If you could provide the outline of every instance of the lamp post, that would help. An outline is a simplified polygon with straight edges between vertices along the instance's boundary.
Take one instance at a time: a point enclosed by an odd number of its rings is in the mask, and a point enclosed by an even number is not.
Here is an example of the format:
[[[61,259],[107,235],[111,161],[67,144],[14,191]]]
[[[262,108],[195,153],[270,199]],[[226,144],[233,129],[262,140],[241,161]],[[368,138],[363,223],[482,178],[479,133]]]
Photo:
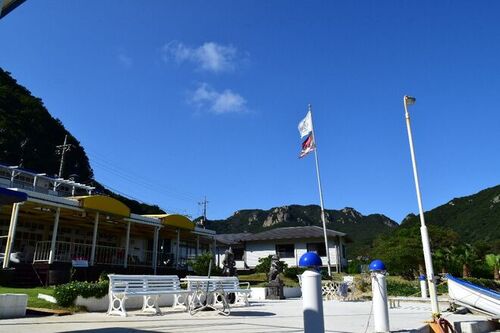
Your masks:
[[[438,315],[439,311],[436,288],[435,279],[433,269],[432,261],[428,231],[425,222],[421,196],[415,156],[410,121],[410,117],[408,111],[408,105],[413,105],[416,101],[415,97],[404,95],[404,101],[405,115],[410,149],[412,162],[415,185],[417,197],[420,219],[421,225],[420,230],[421,234],[424,258],[428,282],[431,305],[433,315]]]

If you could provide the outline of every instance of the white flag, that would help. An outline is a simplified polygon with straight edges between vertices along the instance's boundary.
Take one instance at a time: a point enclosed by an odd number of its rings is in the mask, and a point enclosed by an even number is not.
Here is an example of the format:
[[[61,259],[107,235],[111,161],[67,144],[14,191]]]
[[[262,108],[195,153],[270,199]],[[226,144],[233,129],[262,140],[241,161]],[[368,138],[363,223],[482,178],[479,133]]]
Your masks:
[[[298,128],[301,138],[303,138],[311,133],[313,129],[311,113],[309,110],[305,118],[299,123]]]

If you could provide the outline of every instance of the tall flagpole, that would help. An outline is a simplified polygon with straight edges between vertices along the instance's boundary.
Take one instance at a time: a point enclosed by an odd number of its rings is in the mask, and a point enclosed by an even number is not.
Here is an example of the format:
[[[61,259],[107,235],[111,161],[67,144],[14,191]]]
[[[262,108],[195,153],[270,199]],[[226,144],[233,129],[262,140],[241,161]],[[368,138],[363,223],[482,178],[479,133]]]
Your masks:
[[[324,239],[327,258],[328,275],[331,277],[331,268],[330,253],[328,245],[328,241],[326,229],[326,222],[324,210],[324,206],[322,188],[321,184],[320,171],[319,167],[317,141],[316,143],[314,128],[312,118],[312,108],[311,104],[308,104],[308,111],[311,115],[311,122],[313,141],[315,145],[315,150],[314,148],[315,155],[316,169],[318,186],[320,199],[321,212],[321,216],[323,227]]]
[[[408,137],[409,141],[412,164],[418,205],[421,225],[420,231],[421,231],[422,244],[428,284],[432,311],[433,316],[437,316],[440,314],[437,294],[436,283],[434,275],[428,230],[426,226],[420,188],[415,155],[411,128],[410,117],[408,110],[408,105],[415,103],[416,99],[413,97],[405,95],[404,98],[404,106]]]

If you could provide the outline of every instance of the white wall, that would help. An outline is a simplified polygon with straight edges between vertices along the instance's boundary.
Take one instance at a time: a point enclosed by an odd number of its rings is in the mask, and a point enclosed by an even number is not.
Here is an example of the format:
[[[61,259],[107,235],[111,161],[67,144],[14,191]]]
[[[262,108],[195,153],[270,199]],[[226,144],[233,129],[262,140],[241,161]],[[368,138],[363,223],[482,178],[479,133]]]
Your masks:
[[[294,242],[295,248],[295,258],[281,258],[280,260],[285,262],[290,267],[298,266],[299,259],[303,254],[307,252],[307,243],[321,242],[324,240],[312,239],[305,239],[307,240],[293,241],[274,241],[255,243],[247,243],[245,251],[247,265],[251,268],[254,268],[258,263],[258,259],[261,258],[276,254],[276,244],[289,244]],[[328,245],[329,245],[330,258],[332,267],[336,266],[337,260],[337,241],[333,239],[329,239]],[[321,257],[323,265],[327,265],[327,256]]]
[[[254,268],[258,263],[258,259],[261,258],[276,254],[275,249],[275,243],[247,243],[245,251],[247,264],[250,268]]]

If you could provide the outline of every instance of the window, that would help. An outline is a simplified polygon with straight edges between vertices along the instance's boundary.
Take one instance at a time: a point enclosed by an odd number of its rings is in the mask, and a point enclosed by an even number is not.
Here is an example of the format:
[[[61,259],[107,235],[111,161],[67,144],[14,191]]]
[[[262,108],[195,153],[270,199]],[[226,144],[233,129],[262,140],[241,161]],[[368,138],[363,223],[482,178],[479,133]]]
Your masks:
[[[308,243],[307,246],[307,251],[310,252],[314,252],[318,254],[319,256],[324,257],[326,256],[325,244],[323,243]]]
[[[276,244],[276,253],[279,257],[280,259],[285,258],[293,258],[295,257],[294,252],[294,244]]]
[[[244,250],[243,248],[235,248],[237,249],[232,249],[234,256],[234,260],[243,260]]]

